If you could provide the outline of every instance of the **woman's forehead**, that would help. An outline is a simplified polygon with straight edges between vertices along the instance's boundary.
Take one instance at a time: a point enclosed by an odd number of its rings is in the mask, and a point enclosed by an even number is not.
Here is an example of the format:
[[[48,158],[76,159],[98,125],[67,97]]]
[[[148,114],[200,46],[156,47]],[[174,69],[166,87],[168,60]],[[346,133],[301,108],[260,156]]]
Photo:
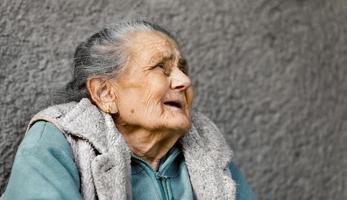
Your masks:
[[[128,46],[131,54],[139,59],[145,59],[143,60],[153,61],[163,59],[174,59],[180,57],[180,53],[174,40],[163,34],[159,32],[155,31],[148,31],[144,32],[140,32],[133,34],[128,41]]]

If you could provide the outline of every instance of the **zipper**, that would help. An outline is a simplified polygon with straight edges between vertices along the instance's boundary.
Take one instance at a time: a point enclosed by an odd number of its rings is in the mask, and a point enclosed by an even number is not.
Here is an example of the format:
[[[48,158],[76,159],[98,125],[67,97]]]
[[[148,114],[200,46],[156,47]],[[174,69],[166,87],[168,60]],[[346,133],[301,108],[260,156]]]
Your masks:
[[[155,174],[156,179],[158,180],[160,184],[160,188],[163,195],[162,195],[165,200],[172,200],[172,193],[169,180],[168,181],[169,177],[161,175],[157,172]]]
[[[144,160],[141,158],[133,154],[132,155],[133,158],[144,167],[150,170],[154,175],[154,177],[152,176],[159,187],[161,195],[161,197],[165,200],[172,200],[173,198],[172,189],[171,191],[170,181],[168,176],[162,175],[162,173],[166,171],[166,169],[173,160],[176,159],[176,158],[180,152],[181,151],[175,150],[172,153],[162,165],[160,166],[159,167],[158,171],[153,171],[152,167]]]
[[[143,165],[148,168],[151,169],[155,176],[156,181],[158,184],[160,189],[161,197],[165,200],[172,200],[172,193],[169,180],[168,181],[169,177],[165,176],[160,174],[160,172],[156,172],[152,170],[151,166],[144,160],[134,155],[133,154],[133,158],[134,158],[142,165]]]

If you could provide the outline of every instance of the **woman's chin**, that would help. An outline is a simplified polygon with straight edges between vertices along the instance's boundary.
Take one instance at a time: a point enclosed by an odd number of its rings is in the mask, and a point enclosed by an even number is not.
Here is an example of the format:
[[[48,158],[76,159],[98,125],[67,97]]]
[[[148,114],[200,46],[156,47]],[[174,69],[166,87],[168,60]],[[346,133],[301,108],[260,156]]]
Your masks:
[[[189,129],[191,125],[190,119],[188,117],[184,116],[177,116],[168,120],[165,124],[166,128],[179,131],[180,132],[187,132]]]
[[[190,128],[191,124],[190,113],[182,110],[174,109],[167,109],[159,115],[148,115],[145,118],[140,120],[143,121],[142,127],[147,129],[150,130],[167,130],[181,132],[187,132]]]

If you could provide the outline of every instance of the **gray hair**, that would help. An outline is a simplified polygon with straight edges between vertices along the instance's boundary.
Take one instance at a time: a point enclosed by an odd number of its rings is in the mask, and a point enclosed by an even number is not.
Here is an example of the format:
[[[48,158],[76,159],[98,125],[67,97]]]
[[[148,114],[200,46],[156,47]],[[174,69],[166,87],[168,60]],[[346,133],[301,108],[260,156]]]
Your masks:
[[[86,82],[89,77],[97,75],[112,76],[121,72],[122,68],[125,64],[128,58],[123,44],[126,41],[128,33],[148,31],[158,31],[166,35],[172,39],[177,43],[177,41],[175,37],[165,29],[158,25],[142,20],[138,20],[134,21],[122,22],[103,29],[90,37],[85,41],[79,44],[75,51],[73,65],[73,79],[67,84],[65,88],[57,92],[53,99],[53,103],[60,103],[74,101],[78,101],[89,96],[86,85]]]

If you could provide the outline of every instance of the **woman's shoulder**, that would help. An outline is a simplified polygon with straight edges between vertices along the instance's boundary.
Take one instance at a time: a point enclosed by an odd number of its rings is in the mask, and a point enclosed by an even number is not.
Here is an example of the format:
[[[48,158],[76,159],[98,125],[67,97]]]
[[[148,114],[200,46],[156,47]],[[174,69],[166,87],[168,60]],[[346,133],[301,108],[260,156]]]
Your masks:
[[[62,131],[61,131],[52,123],[45,121],[36,121],[29,129],[25,135],[17,151],[15,159],[13,164],[9,181],[5,193],[5,199],[81,199],[79,191],[80,180],[76,164],[75,164],[71,148]],[[45,191],[41,190],[45,187]]]
[[[31,151],[47,149],[47,150],[54,149],[59,149],[68,153],[69,156],[72,157],[72,151],[70,146],[62,131],[57,128],[53,123],[46,121],[40,120],[42,121],[37,121],[30,127],[26,133],[20,146],[19,149],[28,150],[30,149]]]

